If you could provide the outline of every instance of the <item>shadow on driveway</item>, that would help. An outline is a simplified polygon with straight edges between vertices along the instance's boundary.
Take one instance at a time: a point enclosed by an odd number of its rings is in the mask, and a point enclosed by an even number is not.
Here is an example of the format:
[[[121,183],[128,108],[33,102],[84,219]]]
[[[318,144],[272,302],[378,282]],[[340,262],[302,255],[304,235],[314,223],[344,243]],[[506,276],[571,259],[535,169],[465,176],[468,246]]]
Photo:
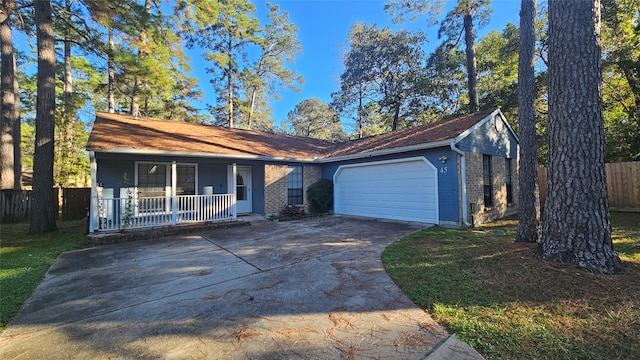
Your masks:
[[[76,358],[81,359],[168,358],[248,358],[255,359],[398,358],[419,359],[449,335],[428,314],[405,297],[386,274],[380,260],[382,250],[398,238],[418,230],[418,225],[336,217],[323,217],[309,220],[277,223],[265,221],[257,222],[250,226],[212,230],[196,234],[162,238],[149,241],[112,245],[64,253],[50,269],[44,280],[0,339],[0,359]]]

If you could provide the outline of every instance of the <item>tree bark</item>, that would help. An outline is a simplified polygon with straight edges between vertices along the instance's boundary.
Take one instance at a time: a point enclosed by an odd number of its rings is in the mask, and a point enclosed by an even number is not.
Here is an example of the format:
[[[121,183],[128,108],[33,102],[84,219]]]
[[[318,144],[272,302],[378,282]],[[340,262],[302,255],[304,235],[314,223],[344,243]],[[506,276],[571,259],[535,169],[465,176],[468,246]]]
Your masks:
[[[115,113],[115,62],[114,60],[115,44],[113,36],[113,29],[110,23],[108,31],[108,36],[109,50],[107,63],[108,79],[108,113]]]
[[[30,215],[30,233],[42,233],[56,230],[56,222],[54,210],[53,185],[54,139],[55,84],[55,45],[52,21],[52,12],[50,0],[35,0],[34,5],[37,34],[38,68],[36,111],[36,135],[35,142],[32,205]]]
[[[132,94],[131,99],[131,107],[130,112],[133,117],[137,117],[140,116],[139,99],[139,94],[141,82],[137,77],[134,80],[134,85]]]
[[[549,152],[547,185],[548,193],[544,215],[543,237],[540,248],[542,259],[560,263],[567,263],[605,273],[618,273],[624,271],[623,264],[612,246],[609,208],[604,159],[604,124],[601,88],[600,0],[567,1],[563,0],[549,0],[549,103],[548,144]]]
[[[19,99],[18,95],[17,70],[15,60],[12,36],[11,21],[10,17],[15,7],[14,0],[4,0],[2,4],[2,11],[0,15],[0,43],[1,47],[0,66],[1,82],[0,80],[1,96],[0,114],[2,127],[1,137],[0,178],[0,189],[21,189],[21,140]]]
[[[394,105],[394,111],[392,124],[391,129],[393,131],[397,130],[399,119],[400,105],[401,105],[399,101],[395,101],[397,102]]]
[[[252,121],[254,112],[256,95],[257,94],[257,90],[256,88],[252,88],[251,93],[250,105],[248,118],[248,122],[247,129],[251,130],[252,125]]]
[[[464,15],[463,21],[464,23],[465,40],[466,50],[466,57],[468,77],[469,108],[471,114],[478,112],[479,106],[477,86],[477,70],[475,48],[475,36],[473,26],[473,20],[469,9]]]
[[[228,107],[229,111],[228,120],[230,129],[235,127],[234,120],[234,116],[233,111],[234,113],[233,96],[234,91],[233,84],[233,79],[232,56],[233,46],[232,37],[230,34],[227,44],[227,52],[229,56],[229,61],[227,73],[228,101]]]
[[[537,152],[538,148],[536,136],[535,101],[536,96],[534,69],[535,30],[536,0],[522,0],[520,14],[520,34],[518,76],[518,119],[520,135],[518,205],[518,211],[519,219],[516,238],[516,242],[526,242],[535,243],[539,241],[541,236],[538,165]]]
[[[358,85],[358,138],[363,138],[363,86],[361,82],[359,82]]]
[[[63,123],[61,127],[63,133],[59,135],[60,142],[61,156],[59,157],[60,169],[61,167],[59,182],[59,186],[69,186],[71,182],[70,176],[71,174],[73,146],[73,135],[75,112],[72,102],[73,83],[72,74],[71,40],[65,37],[64,46],[64,71],[63,94],[63,103],[62,107],[63,118],[62,116]],[[66,0],[65,5],[67,12],[71,14],[71,7],[70,0]]]

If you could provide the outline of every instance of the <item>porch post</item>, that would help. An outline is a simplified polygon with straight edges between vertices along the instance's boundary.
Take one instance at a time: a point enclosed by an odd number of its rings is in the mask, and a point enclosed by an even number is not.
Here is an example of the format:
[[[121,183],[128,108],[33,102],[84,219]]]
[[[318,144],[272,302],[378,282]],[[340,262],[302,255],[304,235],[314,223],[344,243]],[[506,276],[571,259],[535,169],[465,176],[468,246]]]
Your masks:
[[[177,225],[177,211],[178,207],[177,200],[177,193],[176,189],[177,179],[177,168],[176,161],[172,161],[171,168],[171,192],[172,214],[172,225]]]
[[[233,162],[232,167],[232,196],[233,201],[232,210],[232,217],[234,220],[237,219],[237,164]]]
[[[97,165],[94,151],[89,151],[90,163],[91,190],[90,194],[89,223],[89,233],[93,233],[93,232],[98,230],[98,215],[99,217],[98,210],[97,183]]]

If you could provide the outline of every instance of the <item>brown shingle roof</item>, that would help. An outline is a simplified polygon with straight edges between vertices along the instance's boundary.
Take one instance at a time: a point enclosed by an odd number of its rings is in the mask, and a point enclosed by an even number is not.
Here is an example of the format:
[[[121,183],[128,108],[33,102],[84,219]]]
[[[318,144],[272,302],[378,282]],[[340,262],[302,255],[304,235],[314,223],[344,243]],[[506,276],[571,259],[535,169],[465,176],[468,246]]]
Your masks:
[[[334,145],[330,142],[316,139],[213,126],[149,118],[142,118],[135,119],[131,116],[118,114],[98,113],[86,148],[97,150],[131,149],[138,150],[208,153],[226,155],[263,156],[280,158],[301,159],[313,159]]]
[[[332,150],[324,154],[324,157],[332,157],[359,154],[423,144],[438,142],[453,139],[496,110],[492,109],[452,119],[442,120],[429,124],[407,128],[395,131],[342,143],[336,144]]]
[[[196,153],[208,153],[220,155],[257,156],[292,159],[306,159],[325,158],[360,154],[437,142],[453,139],[496,110],[487,110],[470,115],[409,128],[356,140],[338,143],[309,138],[222,127],[148,118],[135,119],[128,115],[98,113],[86,148],[93,150],[116,150],[120,149]]]

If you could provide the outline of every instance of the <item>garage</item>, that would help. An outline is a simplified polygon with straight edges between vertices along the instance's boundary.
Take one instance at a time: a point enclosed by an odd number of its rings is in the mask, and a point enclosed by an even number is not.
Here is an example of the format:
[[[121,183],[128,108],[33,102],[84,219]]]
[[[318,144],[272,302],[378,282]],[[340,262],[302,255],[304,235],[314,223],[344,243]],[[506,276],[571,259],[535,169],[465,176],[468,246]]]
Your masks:
[[[415,157],[396,160],[373,162],[359,164],[343,165],[338,168],[334,176],[334,209],[336,214],[350,215],[398,220],[422,222],[435,224],[439,223],[437,169],[423,157]]]

